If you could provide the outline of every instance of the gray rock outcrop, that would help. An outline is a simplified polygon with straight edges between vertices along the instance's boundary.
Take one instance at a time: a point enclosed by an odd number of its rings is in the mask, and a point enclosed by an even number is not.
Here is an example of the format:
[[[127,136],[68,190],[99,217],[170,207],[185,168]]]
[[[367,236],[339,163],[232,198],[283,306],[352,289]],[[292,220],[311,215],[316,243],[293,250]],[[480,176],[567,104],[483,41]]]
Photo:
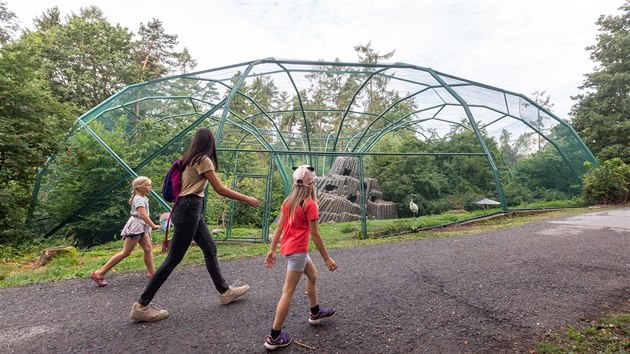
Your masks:
[[[327,222],[343,222],[361,220],[361,208],[359,204],[360,186],[358,170],[354,157],[337,157],[328,173],[318,177],[316,181],[317,185],[320,223]],[[370,178],[364,178],[367,214],[368,219],[389,219],[397,217],[397,203],[383,200],[383,194],[379,189],[378,180]]]

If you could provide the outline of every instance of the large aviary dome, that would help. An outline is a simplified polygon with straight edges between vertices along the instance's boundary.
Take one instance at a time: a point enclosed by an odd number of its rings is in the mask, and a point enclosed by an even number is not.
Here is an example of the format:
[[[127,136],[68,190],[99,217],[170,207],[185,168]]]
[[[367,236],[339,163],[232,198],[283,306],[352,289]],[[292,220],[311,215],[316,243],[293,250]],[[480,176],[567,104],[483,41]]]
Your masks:
[[[269,225],[290,186],[290,167],[305,163],[313,165],[320,176],[327,173],[336,157],[342,156],[355,158],[360,180],[368,177],[377,179],[386,199],[399,206],[398,217],[414,216],[404,209],[412,196],[425,212],[464,207],[475,200],[486,197],[500,202],[502,211],[553,193],[569,198],[579,193],[585,161],[595,162],[594,157],[567,123],[523,95],[409,64],[378,64],[285,60],[269,58],[219,68],[164,78],[127,87],[81,116],[68,139],[68,150],[58,154],[42,174],[35,217],[42,232],[49,234],[74,227],[79,232],[89,232],[77,224],[90,221],[94,228],[110,235],[117,232],[130,180],[137,175],[149,175],[158,193],[165,172],[172,160],[181,155],[197,127],[208,127],[214,131],[219,147],[219,170],[227,186],[254,194],[266,202],[257,215],[239,204],[209,200],[206,212],[210,223],[223,222],[228,234],[235,223],[262,228],[259,238],[266,239]],[[152,198],[152,213],[167,211],[170,207],[157,193]],[[361,188],[355,201],[362,210],[365,231],[366,200],[365,191]],[[76,187],[73,195],[55,193],[59,184]],[[523,192],[523,178],[535,184]],[[531,167],[526,174],[522,169],[540,161],[539,167]]]

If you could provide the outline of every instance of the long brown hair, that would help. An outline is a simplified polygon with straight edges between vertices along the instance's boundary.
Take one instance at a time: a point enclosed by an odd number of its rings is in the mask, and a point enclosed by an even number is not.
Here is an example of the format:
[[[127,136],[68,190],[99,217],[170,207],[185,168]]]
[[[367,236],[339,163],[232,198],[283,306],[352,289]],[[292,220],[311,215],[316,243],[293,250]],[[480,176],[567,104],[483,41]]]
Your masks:
[[[202,158],[206,156],[210,158],[214,164],[215,171],[218,171],[218,164],[215,139],[211,130],[207,128],[199,128],[196,132],[189,147],[182,157],[181,159],[183,168],[199,162]]]

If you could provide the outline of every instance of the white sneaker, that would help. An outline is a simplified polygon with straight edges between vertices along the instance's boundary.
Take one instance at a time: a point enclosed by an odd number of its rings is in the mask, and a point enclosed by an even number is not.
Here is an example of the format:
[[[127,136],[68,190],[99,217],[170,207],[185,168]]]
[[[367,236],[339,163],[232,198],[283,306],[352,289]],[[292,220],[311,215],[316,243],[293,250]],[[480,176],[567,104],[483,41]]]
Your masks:
[[[149,322],[162,320],[168,317],[169,315],[168,311],[161,309],[156,306],[152,304],[142,307],[137,301],[132,308],[130,315],[130,318],[135,321],[144,321]]]
[[[249,290],[250,289],[249,285],[242,285],[244,286],[234,287],[230,286],[230,288],[225,292],[219,296],[222,305],[226,305],[241,297],[246,294]]]

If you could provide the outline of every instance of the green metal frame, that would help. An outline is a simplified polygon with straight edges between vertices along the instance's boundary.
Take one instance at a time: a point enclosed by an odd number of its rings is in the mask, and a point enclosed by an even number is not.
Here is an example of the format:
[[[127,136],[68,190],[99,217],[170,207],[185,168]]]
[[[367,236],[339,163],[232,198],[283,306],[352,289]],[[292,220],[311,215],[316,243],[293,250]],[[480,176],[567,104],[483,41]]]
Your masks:
[[[290,167],[302,160],[317,166],[319,175],[326,173],[336,156],[350,156],[356,159],[359,172],[362,234],[367,236],[366,197],[364,187],[364,157],[371,155],[448,156],[484,156],[492,173],[502,212],[509,211],[499,169],[482,135],[482,130],[501,125],[508,120],[518,121],[524,127],[541,136],[552,146],[579,181],[582,175],[575,167],[584,161],[574,161],[554,139],[513,109],[516,102],[522,102],[546,117],[554,124],[563,126],[578,144],[581,159],[596,164],[596,159],[569,124],[524,95],[446,74],[427,68],[403,63],[379,64],[289,60],[267,58],[130,85],[79,117],[69,136],[85,130],[127,173],[102,190],[48,232],[47,237],[59,231],[95,200],[117,188],[156,158],[165,154],[171,146],[188,138],[193,130],[200,126],[208,126],[214,130],[219,152],[234,152],[232,171],[232,187],[236,188],[237,179],[243,177],[264,179],[264,200],[271,201],[273,173],[278,170],[287,194],[292,186]],[[119,114],[131,117],[138,121],[150,118],[157,124],[165,124],[183,119],[191,122],[132,167],[119,152],[113,150],[90,126],[93,122]],[[479,145],[479,152],[437,153],[418,152],[398,153],[377,153],[370,151],[383,137],[401,131],[408,131],[426,140],[431,138],[425,131],[444,125],[455,125],[472,131]],[[307,74],[352,79],[356,86],[343,107],[333,106],[314,106],[310,101]],[[258,102],[248,90],[249,81],[256,78],[268,78],[275,83],[279,82],[292,101],[284,108]],[[399,94],[378,112],[369,111],[362,99],[373,81]],[[269,157],[265,174],[237,170],[238,154],[247,152]],[[140,108],[163,100],[182,107],[180,111],[169,111],[154,118],[151,111],[140,112]],[[315,114],[339,118],[337,125],[322,131],[313,131]],[[38,175],[33,193],[29,223],[48,166],[56,161],[52,155]],[[264,203],[262,241],[269,241],[270,203]],[[179,82],[194,85],[201,83],[208,86],[196,86],[188,92],[171,91]],[[233,214],[234,206],[231,202],[225,238],[232,239]],[[462,111],[468,127],[452,116],[453,109]],[[296,117],[289,128],[281,126],[280,117]],[[153,191],[152,195],[166,211],[172,207]],[[490,112],[497,116],[487,121],[472,110]],[[392,117],[393,111],[405,104],[414,108]],[[244,101],[250,111],[238,111],[237,100]],[[358,127],[350,118],[363,117],[366,123]],[[217,97],[204,96],[205,89],[217,91]],[[231,136],[239,131],[240,140],[235,142]]]

